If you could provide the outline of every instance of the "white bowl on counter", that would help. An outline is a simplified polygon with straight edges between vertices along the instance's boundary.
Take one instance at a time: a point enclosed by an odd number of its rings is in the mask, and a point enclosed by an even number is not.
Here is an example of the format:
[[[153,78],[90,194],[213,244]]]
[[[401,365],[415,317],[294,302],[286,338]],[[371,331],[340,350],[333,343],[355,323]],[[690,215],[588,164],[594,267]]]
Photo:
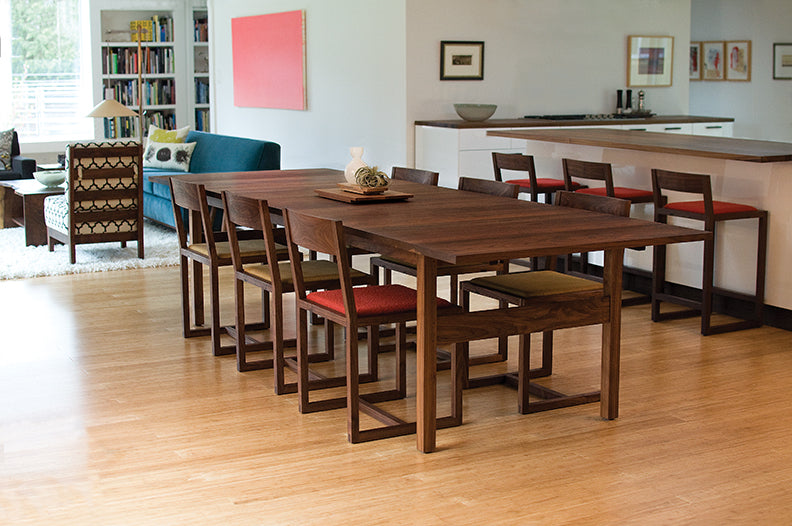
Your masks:
[[[493,104],[454,104],[455,112],[464,120],[474,122],[484,121],[493,115],[497,108],[497,105]]]

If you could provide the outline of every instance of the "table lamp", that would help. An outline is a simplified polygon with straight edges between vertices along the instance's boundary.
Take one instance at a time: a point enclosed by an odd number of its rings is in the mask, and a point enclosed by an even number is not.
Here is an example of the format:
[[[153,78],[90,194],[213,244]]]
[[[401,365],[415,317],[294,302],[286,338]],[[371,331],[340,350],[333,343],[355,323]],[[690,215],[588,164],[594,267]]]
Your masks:
[[[139,116],[139,114],[114,99],[105,99],[96,106],[95,106],[91,112],[87,114],[87,117],[100,118],[133,117]],[[141,136],[142,134],[142,121],[141,124]]]

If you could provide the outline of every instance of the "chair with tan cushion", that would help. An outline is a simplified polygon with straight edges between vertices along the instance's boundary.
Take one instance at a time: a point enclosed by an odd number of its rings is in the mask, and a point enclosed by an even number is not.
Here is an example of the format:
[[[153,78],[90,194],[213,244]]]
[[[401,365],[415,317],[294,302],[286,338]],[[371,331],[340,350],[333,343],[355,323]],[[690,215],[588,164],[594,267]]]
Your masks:
[[[63,243],[68,246],[71,264],[76,262],[76,244],[119,242],[124,248],[127,241],[137,241],[137,256],[142,259],[144,254],[142,203],[142,146],[135,141],[106,143],[74,143],[67,146],[69,167],[67,179],[68,187],[65,194],[44,198],[44,214],[47,230],[49,251],[53,250],[55,243]]]
[[[591,402],[599,400],[599,392],[565,395],[530,382],[531,378],[543,377],[552,374],[553,343],[553,329],[567,328],[601,322],[593,322],[588,310],[601,311],[606,306],[602,283],[550,270],[538,270],[493,276],[480,277],[461,283],[463,309],[470,310],[470,293],[494,299],[500,302],[522,307],[546,304],[551,311],[554,305],[566,303],[579,304],[581,318],[573,316],[557,319],[543,330],[542,365],[535,369],[530,369],[530,334],[519,335],[518,372],[475,378],[466,377],[467,388],[503,383],[517,385],[519,412],[527,413]],[[556,205],[628,217],[630,205],[629,201],[604,196],[558,191],[556,195]],[[468,362],[469,345],[463,343],[463,361]],[[529,403],[529,393],[545,399],[540,401]],[[551,259],[548,268],[554,268],[556,262]]]

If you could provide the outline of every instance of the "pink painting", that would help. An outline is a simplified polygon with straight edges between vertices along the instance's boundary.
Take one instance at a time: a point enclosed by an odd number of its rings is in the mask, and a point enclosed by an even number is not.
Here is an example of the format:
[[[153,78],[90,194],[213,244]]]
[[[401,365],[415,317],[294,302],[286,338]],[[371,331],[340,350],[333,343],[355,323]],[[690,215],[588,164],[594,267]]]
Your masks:
[[[304,11],[300,10],[273,14],[232,18],[232,42],[234,97],[234,105],[238,107],[254,107],[302,110],[306,109],[305,72],[305,21]]]

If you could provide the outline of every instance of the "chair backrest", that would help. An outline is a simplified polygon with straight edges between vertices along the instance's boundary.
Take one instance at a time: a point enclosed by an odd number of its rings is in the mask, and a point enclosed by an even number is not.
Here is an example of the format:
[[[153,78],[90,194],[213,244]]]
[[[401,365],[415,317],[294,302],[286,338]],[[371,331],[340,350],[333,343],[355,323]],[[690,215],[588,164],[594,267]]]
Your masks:
[[[244,233],[260,232],[265,243],[266,259],[259,262],[278,262],[276,250],[274,230],[269,211],[268,203],[264,200],[260,200],[224,191],[222,197],[225,212],[224,219],[229,243],[231,250],[232,263],[236,271],[243,271],[243,263],[251,263],[247,259],[243,261],[239,246],[238,227],[249,229]],[[270,264],[270,270],[273,286],[281,283],[279,264]]]
[[[712,217],[714,213],[712,200],[711,179],[709,175],[669,171],[657,169],[652,169],[652,176],[653,196],[655,211],[655,215],[662,214],[662,210],[667,202],[667,198],[662,191],[667,190],[684,193],[696,194],[699,196],[699,200],[703,200],[705,213],[708,217]]]
[[[555,205],[562,206],[599,212],[619,216],[628,217],[630,212],[630,207],[631,203],[629,200],[612,197],[565,191],[557,191],[555,194]]]
[[[142,147],[140,143],[131,141],[108,143],[74,143],[67,146],[69,161],[68,185],[69,221],[71,232],[76,235],[95,236],[116,234],[123,232],[140,232],[139,238],[142,239],[143,223],[142,198]]]
[[[503,181],[501,170],[506,170],[523,171],[528,173],[533,187],[536,176],[535,164],[533,156],[516,153],[512,154],[492,152],[493,167],[496,181]]]
[[[350,273],[350,265],[341,221],[316,217],[303,214],[293,210],[284,209],[284,216],[286,227],[287,241],[296,296],[301,300],[306,300],[306,290],[300,260],[299,247],[330,255],[337,262],[344,307],[347,316],[354,317],[356,312]]]
[[[439,173],[432,171],[419,169],[400,167],[394,167],[392,169],[391,179],[396,180],[403,180],[416,183],[437,186],[439,179]]]
[[[211,259],[217,257],[215,241],[216,237],[213,233],[205,187],[203,184],[192,183],[179,179],[177,175],[169,179],[176,229],[179,240],[180,248],[185,249],[191,244],[206,242]],[[181,209],[186,210],[192,218],[197,213],[200,218],[202,239],[192,239],[188,232],[188,228],[185,224]]]
[[[520,187],[516,185],[504,182],[465,177],[459,177],[458,188],[460,190],[505,197],[517,198],[519,193]]]
[[[615,195],[611,165],[608,163],[604,163],[576,160],[564,158],[562,161],[565,185],[565,189],[569,191],[573,190],[573,178],[596,180],[605,182],[606,192],[607,196],[613,197]]]

